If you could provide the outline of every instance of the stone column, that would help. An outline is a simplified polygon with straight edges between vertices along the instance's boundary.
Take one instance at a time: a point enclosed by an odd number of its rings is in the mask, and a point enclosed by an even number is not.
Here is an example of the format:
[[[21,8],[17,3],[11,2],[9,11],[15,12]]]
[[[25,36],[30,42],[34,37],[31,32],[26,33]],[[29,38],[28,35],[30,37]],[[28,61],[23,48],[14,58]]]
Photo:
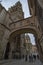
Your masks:
[[[12,53],[12,52],[14,49],[14,43],[13,40],[10,44],[10,50],[9,55],[9,59],[12,59],[13,58]]]
[[[40,45],[40,59],[43,63],[43,35],[42,37],[39,41]]]
[[[37,46],[39,54],[40,59],[43,63],[43,53],[40,40],[38,38],[36,44],[37,42]]]
[[[20,40],[20,35],[17,35],[16,40],[17,44],[16,42],[16,52],[19,53],[19,57],[18,55],[19,59],[21,55],[21,51]]]
[[[17,48],[20,52],[20,35],[17,35]]]

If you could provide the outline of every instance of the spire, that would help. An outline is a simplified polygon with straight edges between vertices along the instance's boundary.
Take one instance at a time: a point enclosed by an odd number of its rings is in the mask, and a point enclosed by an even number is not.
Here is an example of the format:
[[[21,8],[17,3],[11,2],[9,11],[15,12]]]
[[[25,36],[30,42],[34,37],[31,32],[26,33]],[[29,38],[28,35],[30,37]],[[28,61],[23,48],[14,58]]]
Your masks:
[[[19,1],[14,5],[17,6],[22,6],[21,2]]]

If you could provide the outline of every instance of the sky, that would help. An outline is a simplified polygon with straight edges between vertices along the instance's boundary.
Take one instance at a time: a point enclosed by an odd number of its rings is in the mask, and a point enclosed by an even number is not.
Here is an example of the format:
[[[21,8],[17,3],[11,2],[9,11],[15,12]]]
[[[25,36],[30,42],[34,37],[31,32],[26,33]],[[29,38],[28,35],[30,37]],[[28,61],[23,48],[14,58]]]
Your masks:
[[[25,18],[30,17],[29,8],[27,2],[27,0],[2,0],[1,4],[2,2],[2,4],[6,9],[7,11],[8,9],[9,8],[14,5],[15,5],[16,2],[19,1],[21,2],[23,11],[24,12],[24,16]]]
[[[9,8],[14,5],[15,5],[16,2],[19,1],[21,2],[23,11],[24,13],[24,18],[30,17],[29,8],[27,1],[28,0],[2,0],[2,2],[1,3],[5,8],[7,11],[8,9]],[[33,35],[34,34],[27,34],[30,36],[32,44],[34,45],[35,43],[35,39]],[[0,1],[1,1],[1,0],[0,0]]]
[[[35,40],[35,38],[33,34],[31,33],[27,33],[24,35],[28,34],[30,38],[31,43],[34,45],[36,45]]]
[[[29,36],[32,44],[35,45],[36,43],[35,42],[35,38],[33,34],[28,33]]]

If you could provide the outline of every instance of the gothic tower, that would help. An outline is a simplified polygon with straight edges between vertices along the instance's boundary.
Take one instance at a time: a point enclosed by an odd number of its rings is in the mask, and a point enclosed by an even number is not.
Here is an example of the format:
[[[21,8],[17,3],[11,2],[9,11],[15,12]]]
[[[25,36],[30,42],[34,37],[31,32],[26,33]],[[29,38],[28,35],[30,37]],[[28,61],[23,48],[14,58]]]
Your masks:
[[[23,19],[24,18],[24,14],[22,8],[22,4],[18,1],[15,5],[10,8],[9,7],[9,12],[13,21],[17,21]]]

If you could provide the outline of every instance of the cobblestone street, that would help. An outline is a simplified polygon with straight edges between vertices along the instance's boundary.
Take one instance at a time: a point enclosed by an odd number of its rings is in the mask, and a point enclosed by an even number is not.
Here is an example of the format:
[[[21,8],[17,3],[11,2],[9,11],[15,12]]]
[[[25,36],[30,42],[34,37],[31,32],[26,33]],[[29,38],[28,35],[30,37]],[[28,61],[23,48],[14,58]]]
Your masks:
[[[0,61],[0,65],[43,65],[40,61],[41,60],[36,60],[35,62],[31,62],[23,60],[12,60],[5,62],[5,60],[2,64]]]

